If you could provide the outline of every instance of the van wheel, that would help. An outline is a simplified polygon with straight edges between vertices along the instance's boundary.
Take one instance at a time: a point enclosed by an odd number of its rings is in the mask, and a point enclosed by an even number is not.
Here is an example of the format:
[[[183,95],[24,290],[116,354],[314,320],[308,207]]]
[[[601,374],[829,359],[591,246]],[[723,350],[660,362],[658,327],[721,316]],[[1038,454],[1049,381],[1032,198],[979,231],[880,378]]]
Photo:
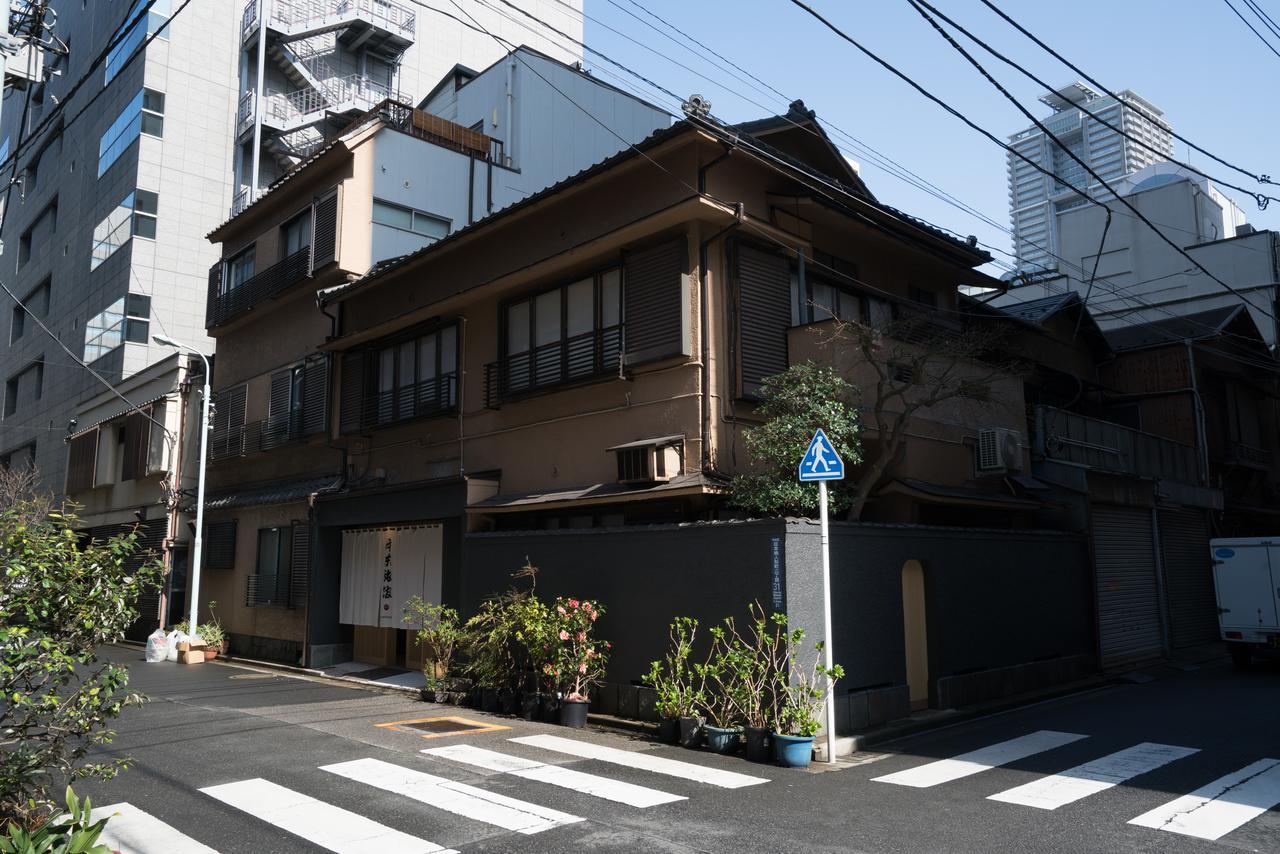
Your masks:
[[[1251,668],[1252,657],[1252,650],[1248,645],[1232,644],[1229,650],[1234,668],[1239,671],[1245,671]]]

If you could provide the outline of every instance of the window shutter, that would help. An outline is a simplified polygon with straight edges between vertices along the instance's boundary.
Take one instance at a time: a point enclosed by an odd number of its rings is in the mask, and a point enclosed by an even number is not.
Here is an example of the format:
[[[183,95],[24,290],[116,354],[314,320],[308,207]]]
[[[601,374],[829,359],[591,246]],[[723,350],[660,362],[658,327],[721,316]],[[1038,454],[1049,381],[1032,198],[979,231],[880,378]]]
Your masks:
[[[329,359],[327,355],[309,357],[304,363],[302,412],[301,435],[308,435],[327,431],[327,400]]]
[[[73,493],[89,489],[94,486],[98,444],[98,429],[96,428],[70,440],[66,488],[67,493]]]
[[[317,269],[336,260],[337,214],[337,191],[317,201],[314,206],[312,252],[312,270]]]
[[[625,343],[625,364],[630,365],[688,353],[688,310],[685,290],[685,241],[677,239],[648,249],[625,253],[623,268]]]
[[[126,481],[145,477],[150,436],[150,414],[151,408],[147,407],[139,411],[132,412],[126,416],[124,430],[124,443],[121,480]]]
[[[363,416],[365,392],[365,351],[343,353],[340,377],[340,433],[347,434],[359,432],[364,420]]]
[[[166,437],[164,429],[150,429],[150,436],[146,452],[145,474],[165,471],[167,466],[166,449]],[[151,418],[162,424],[166,424],[166,413],[167,399],[163,399],[152,405]],[[154,423],[149,425],[155,427]]]
[[[235,519],[214,522],[206,522],[203,540],[203,558],[204,568],[215,569],[234,569],[237,523]]]
[[[289,436],[291,370],[287,369],[271,375],[268,421],[263,443],[265,447],[273,447],[287,441]]]
[[[243,455],[243,432],[245,417],[246,388],[243,385],[218,392],[215,398],[215,410],[211,427],[210,450],[210,458],[217,459]]]
[[[217,301],[222,289],[224,262],[220,259],[211,266],[208,276],[208,283],[206,323],[206,328],[210,328],[216,315]]]
[[[785,257],[757,249],[744,243],[736,243],[736,266],[738,293],[738,342],[740,393],[747,398],[757,398],[764,378],[785,371],[788,365],[787,330],[790,324],[790,264]]]
[[[305,607],[308,593],[311,562],[311,530],[309,524],[304,522],[295,522],[292,526],[292,547],[289,566],[289,592],[288,603],[291,608]]]

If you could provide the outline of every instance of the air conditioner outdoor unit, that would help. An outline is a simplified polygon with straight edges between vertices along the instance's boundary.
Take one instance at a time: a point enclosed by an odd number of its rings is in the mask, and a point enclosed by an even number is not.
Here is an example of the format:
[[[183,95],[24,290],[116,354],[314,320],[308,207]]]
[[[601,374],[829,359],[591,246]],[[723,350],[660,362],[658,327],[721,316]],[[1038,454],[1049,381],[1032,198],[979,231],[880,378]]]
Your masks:
[[[978,430],[977,469],[979,473],[996,474],[1022,470],[1022,458],[1020,436],[1018,431],[1006,428],[982,428]]]
[[[608,449],[616,454],[618,477],[618,482],[624,484],[655,483],[668,482],[683,471],[682,436],[635,442]]]

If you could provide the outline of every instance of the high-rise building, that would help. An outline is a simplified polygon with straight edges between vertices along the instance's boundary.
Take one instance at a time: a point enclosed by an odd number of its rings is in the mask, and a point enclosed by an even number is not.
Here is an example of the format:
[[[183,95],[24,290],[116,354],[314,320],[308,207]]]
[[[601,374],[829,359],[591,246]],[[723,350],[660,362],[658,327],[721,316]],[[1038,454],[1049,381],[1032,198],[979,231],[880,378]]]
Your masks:
[[[218,253],[205,236],[228,216],[234,201],[246,202],[256,164],[261,189],[313,151],[321,139],[388,96],[413,104],[458,65],[484,69],[507,52],[493,35],[572,63],[582,58],[564,39],[548,40],[529,19],[466,0],[459,15],[437,13],[405,0],[218,0],[214,2],[49,0],[41,54],[35,63],[10,61],[0,114],[0,156],[5,184],[14,175],[0,225],[0,279],[26,308],[0,293],[0,466],[35,462],[46,488],[64,490],[68,436],[79,407],[105,389],[76,359],[81,359],[114,385],[172,354],[150,340],[158,332],[212,353],[213,343],[205,332],[207,274]],[[582,36],[581,0],[519,0],[520,6],[576,39]],[[101,453],[98,476],[109,482],[120,475],[107,470],[120,454]]]
[[[1008,155],[1010,212],[1017,263],[1020,272],[1056,271],[1059,265],[1058,215],[1090,202],[1082,193],[1102,201],[1112,195],[1070,155],[1075,154],[1107,183],[1172,156],[1172,131],[1161,110],[1130,90],[1120,91],[1117,98],[1102,95],[1079,81],[1043,95],[1041,101],[1053,109],[1053,114],[1042,121],[1049,134],[1033,126],[1009,137],[1014,152]],[[1052,178],[1030,164],[1028,160],[1052,173]]]

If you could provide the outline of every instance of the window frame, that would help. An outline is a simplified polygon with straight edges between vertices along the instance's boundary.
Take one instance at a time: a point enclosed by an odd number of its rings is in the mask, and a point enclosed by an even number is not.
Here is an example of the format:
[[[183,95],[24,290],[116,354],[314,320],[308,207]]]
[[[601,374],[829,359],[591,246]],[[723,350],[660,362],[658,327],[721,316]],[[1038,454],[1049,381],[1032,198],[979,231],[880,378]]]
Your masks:
[[[313,207],[309,205],[284,222],[280,227],[280,259],[284,260],[296,253],[308,248],[312,245],[314,234]],[[305,220],[306,224],[304,237],[305,241],[295,249],[289,250],[289,239],[290,229]]]
[[[458,380],[461,340],[460,323],[446,322],[418,328],[409,333],[380,341],[366,350],[365,370],[372,406],[365,406],[362,420],[368,427],[384,427],[412,420],[449,415],[455,412],[458,404]],[[423,340],[434,337],[435,375],[424,380],[420,375],[423,362]],[[429,381],[437,384],[437,399],[445,398],[435,409],[420,410],[421,389]],[[408,343],[413,345],[412,365],[415,379],[407,384],[402,382],[403,349]],[[446,337],[446,333],[452,333],[452,369],[445,372]],[[383,359],[390,360],[389,387],[383,388]],[[438,386],[442,383],[447,383],[442,396]]]
[[[97,269],[134,238],[155,240],[155,227],[158,221],[158,193],[136,188],[128,193],[95,227],[91,240],[90,263],[90,273]],[[118,218],[117,224],[99,238],[100,229],[109,224],[113,216]],[[150,234],[139,233],[139,222],[150,222]],[[99,248],[110,246],[109,251],[99,257]],[[121,230],[127,228],[127,233],[121,238]],[[150,210],[140,204],[144,199]],[[122,209],[128,213],[121,214]]]
[[[136,95],[130,100],[102,134],[99,139],[98,178],[101,179],[139,137],[145,135],[163,139],[164,93],[142,86]]]
[[[224,268],[220,291],[220,295],[228,293],[244,285],[256,275],[256,242],[249,244],[223,261]],[[242,264],[247,256],[249,260],[249,272],[241,281],[235,282],[235,274],[238,264]]]
[[[83,356],[86,363],[91,363],[106,356],[127,343],[148,343],[151,306],[151,298],[146,294],[128,293],[110,304],[100,312],[86,320]],[[98,329],[97,334],[89,335],[92,329]],[[103,324],[93,325],[101,317]],[[141,310],[145,299],[145,316]],[[110,325],[103,325],[107,319],[111,320]],[[109,347],[105,342],[109,342],[115,340]]]
[[[448,236],[452,229],[452,219],[408,206],[375,197],[372,201],[371,218],[372,223],[430,239],[436,241]],[[399,211],[410,215],[410,222],[408,227],[380,220],[376,217],[380,207]],[[416,226],[419,218],[430,220],[443,226],[443,233],[439,235],[419,230]]]

